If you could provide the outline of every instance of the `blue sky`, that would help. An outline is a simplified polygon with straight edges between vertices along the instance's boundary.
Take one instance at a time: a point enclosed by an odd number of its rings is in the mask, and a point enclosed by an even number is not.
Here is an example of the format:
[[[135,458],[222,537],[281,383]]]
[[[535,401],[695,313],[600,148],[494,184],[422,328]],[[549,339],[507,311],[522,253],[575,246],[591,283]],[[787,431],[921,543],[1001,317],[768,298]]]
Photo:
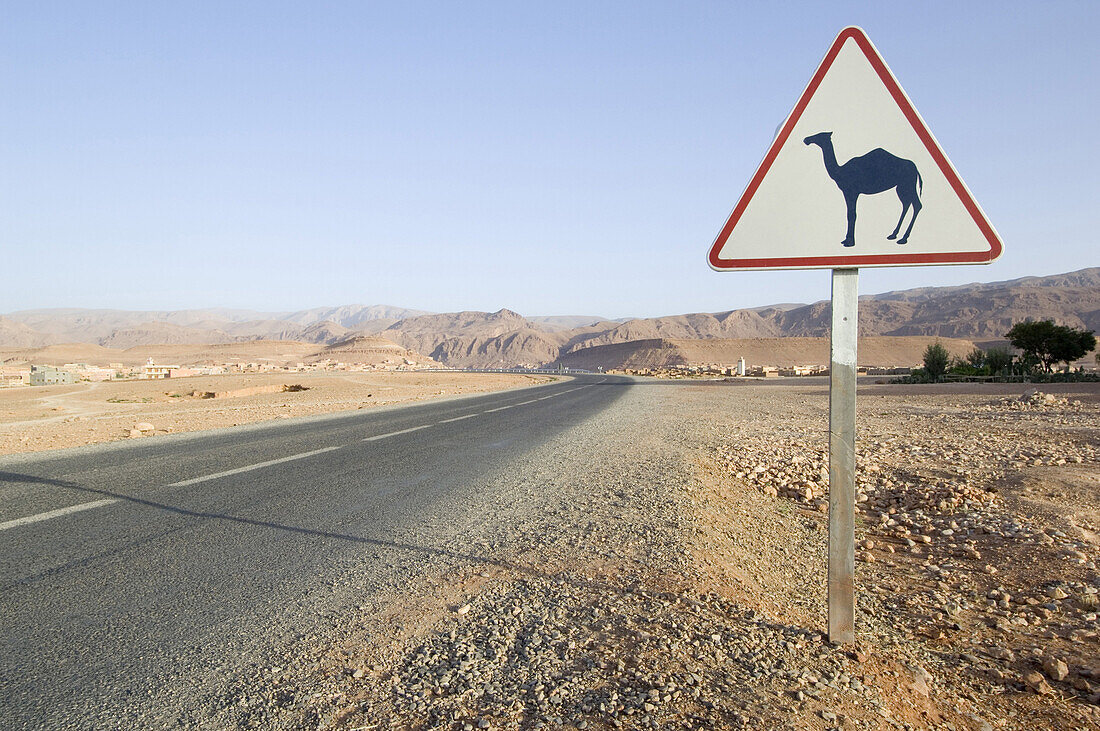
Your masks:
[[[439,311],[510,308],[525,314],[659,315],[828,298],[829,272],[716,273],[707,267],[705,253],[782,121],[840,28],[860,24],[875,43],[1005,241],[1006,254],[993,265],[862,270],[860,292],[1005,279],[1096,266],[1100,146],[1097,142],[1100,2],[751,3],[523,2],[501,3],[7,3],[0,29],[0,157],[0,312],[42,307],[157,309],[220,306],[281,310],[349,303],[384,303]]]

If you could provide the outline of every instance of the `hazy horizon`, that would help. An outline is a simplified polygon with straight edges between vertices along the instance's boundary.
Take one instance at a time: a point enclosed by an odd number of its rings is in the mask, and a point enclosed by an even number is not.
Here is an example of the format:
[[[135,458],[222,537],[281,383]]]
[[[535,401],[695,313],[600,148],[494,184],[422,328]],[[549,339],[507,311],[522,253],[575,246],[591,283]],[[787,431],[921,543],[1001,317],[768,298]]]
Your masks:
[[[290,315],[306,311],[354,307],[373,308],[380,307],[421,312],[425,314],[445,314],[459,312],[480,312],[493,313],[505,310],[513,311],[527,319],[564,317],[579,318],[597,318],[608,321],[613,321],[659,317],[673,317],[701,312],[716,313],[739,309],[759,309],[764,308],[808,305],[827,300],[827,298],[805,301],[768,302],[723,310],[668,312],[656,315],[633,315],[613,316],[596,313],[573,313],[529,314],[505,305],[494,309],[478,310],[467,308],[456,310],[437,311],[396,303],[376,302],[372,303],[356,302],[321,304],[293,309],[260,310],[256,308],[214,306],[174,308],[125,308],[111,307],[93,308],[71,307],[51,307],[29,308],[0,312],[0,316],[24,313],[72,310],[139,312],[225,311],[263,315]],[[1008,280],[983,281],[977,280],[956,285],[924,285],[924,287],[946,287],[997,284],[1014,281],[1019,278]],[[1040,275],[1026,275],[1020,278],[1055,276],[1086,270],[1095,267],[1085,267],[1077,270]],[[872,297],[899,290],[884,290],[876,292],[861,292],[860,297]]]

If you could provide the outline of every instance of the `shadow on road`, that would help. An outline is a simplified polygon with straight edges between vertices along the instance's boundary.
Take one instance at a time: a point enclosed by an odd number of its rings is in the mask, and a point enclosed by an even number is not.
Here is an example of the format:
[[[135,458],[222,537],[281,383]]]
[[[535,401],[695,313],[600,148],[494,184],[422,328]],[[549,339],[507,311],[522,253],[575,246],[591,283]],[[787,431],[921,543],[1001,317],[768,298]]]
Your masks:
[[[223,521],[283,531],[299,535],[351,542],[378,548],[393,549],[426,555],[456,559],[476,564],[494,565],[502,569],[535,578],[568,583],[576,588],[597,593],[613,593],[626,597],[663,599],[674,603],[683,600],[683,596],[668,592],[646,591],[635,584],[623,586],[567,574],[551,574],[534,567],[496,558],[438,548],[325,531],[217,513],[193,510],[97,488],[87,487],[74,482],[18,473],[0,471],[0,483],[15,482],[48,485],[116,499],[193,518]],[[780,630],[815,631],[815,629],[764,622],[767,626]],[[4,590],[31,582],[36,577],[29,577],[0,588]],[[750,609],[746,613],[758,616]]]

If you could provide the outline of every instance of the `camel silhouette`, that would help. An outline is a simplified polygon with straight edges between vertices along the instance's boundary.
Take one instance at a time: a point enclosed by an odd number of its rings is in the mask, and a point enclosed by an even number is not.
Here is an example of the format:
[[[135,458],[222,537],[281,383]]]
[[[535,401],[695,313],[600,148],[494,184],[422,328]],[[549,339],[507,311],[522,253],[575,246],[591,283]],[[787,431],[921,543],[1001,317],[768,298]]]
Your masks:
[[[887,239],[892,240],[896,239],[907,211],[912,207],[913,215],[903,236],[896,241],[900,245],[906,244],[918,214],[922,207],[918,193],[918,187],[923,193],[923,181],[913,161],[900,158],[878,147],[862,156],[852,158],[842,165],[838,165],[831,138],[833,132],[821,132],[804,138],[805,145],[817,144],[821,148],[827,173],[838,186],[843,194],[847,208],[847,234],[841,245],[848,247],[855,246],[856,199],[862,194],[876,194],[895,188],[903,209],[897,225]]]

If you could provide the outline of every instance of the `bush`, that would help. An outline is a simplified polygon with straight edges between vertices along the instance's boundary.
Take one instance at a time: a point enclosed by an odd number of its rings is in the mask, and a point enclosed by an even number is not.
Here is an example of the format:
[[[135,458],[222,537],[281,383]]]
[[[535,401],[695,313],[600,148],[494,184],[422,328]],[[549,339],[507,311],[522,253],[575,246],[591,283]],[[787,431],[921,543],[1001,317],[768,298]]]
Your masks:
[[[1010,371],[1013,363],[1013,357],[1006,347],[995,347],[985,352],[985,365],[991,375],[995,376],[1002,375]]]

